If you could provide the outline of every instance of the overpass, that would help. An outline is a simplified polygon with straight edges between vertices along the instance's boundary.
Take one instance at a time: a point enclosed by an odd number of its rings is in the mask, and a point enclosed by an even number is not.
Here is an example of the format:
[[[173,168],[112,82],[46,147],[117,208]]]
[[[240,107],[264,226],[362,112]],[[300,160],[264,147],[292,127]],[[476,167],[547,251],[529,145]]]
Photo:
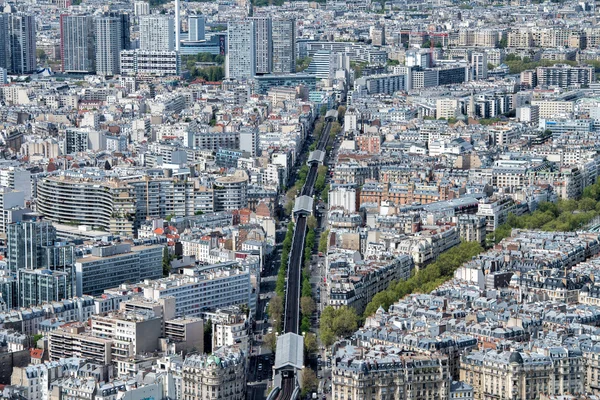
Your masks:
[[[283,321],[283,337],[288,333],[302,343],[303,339],[299,332],[300,316],[301,272],[304,258],[303,254],[307,230],[307,219],[312,211],[313,203],[312,199],[319,165],[324,161],[326,148],[329,138],[332,122],[337,119],[337,111],[329,111],[326,116],[324,128],[317,144],[316,150],[310,154],[307,163],[310,168],[304,185],[296,200],[294,215],[296,221],[290,254],[288,261],[285,306]],[[280,387],[273,399],[282,400],[290,400],[298,398],[299,392],[299,373],[302,369],[296,368],[292,369],[280,370],[275,365],[275,376],[280,375]],[[277,341],[276,357],[281,352],[288,353],[289,341]]]

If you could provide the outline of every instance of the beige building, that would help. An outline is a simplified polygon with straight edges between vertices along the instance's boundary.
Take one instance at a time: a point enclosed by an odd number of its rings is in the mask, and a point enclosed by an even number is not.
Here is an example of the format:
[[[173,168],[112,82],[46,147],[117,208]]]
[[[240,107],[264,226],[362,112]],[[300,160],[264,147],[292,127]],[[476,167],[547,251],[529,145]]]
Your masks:
[[[224,400],[244,400],[246,396],[246,382],[244,378],[247,372],[246,361],[246,354],[237,346],[219,348],[210,355],[190,355],[184,361],[182,369],[182,400],[201,400],[214,398]]]
[[[441,118],[448,119],[457,117],[460,111],[458,101],[457,99],[445,98],[441,98],[436,100],[436,118]]]
[[[538,352],[500,351],[494,350],[470,353],[461,358],[460,380],[473,386],[474,398],[479,400],[490,399],[522,400],[538,398],[540,393],[557,394],[569,393],[573,394],[582,393],[584,388],[584,373],[583,358],[578,350],[562,348],[545,348]]]
[[[404,400],[429,400],[448,399],[450,382],[447,356],[424,356],[405,353],[399,348],[386,346],[376,346],[369,348],[351,346],[345,342],[339,342],[334,346],[335,362],[332,369],[332,400],[366,399],[381,400],[385,399]]]

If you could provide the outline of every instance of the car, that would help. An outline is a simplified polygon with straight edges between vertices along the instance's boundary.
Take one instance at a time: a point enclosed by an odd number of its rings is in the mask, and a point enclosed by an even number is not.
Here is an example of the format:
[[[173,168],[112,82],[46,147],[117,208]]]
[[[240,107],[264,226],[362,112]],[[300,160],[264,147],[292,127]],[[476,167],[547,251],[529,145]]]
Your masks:
[[[261,371],[262,371],[263,367],[263,365],[262,364],[258,364],[258,370]]]

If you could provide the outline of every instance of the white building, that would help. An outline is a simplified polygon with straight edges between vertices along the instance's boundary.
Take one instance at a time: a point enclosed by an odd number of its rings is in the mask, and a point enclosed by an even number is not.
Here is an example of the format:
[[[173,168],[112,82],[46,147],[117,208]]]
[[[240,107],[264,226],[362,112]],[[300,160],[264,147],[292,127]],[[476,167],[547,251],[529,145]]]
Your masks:
[[[205,40],[205,19],[203,15],[190,15],[188,18],[188,41],[200,41]]]
[[[255,48],[256,48],[255,25],[254,21],[250,20],[244,20],[240,21],[230,21],[228,24],[228,30],[226,64],[226,75],[228,79],[236,79],[241,80],[253,78],[256,73]]]
[[[161,52],[170,52],[174,50],[175,38],[175,30],[173,18],[163,15],[147,15],[140,18],[140,50],[144,51]]]
[[[244,268],[236,261],[229,262],[190,269],[185,269],[181,275],[173,275],[169,277],[147,282],[143,285],[144,297],[155,300],[169,296],[174,297],[176,302],[176,316],[197,317],[201,316],[203,312],[240,304],[248,304],[251,310],[255,310],[255,301],[252,293],[251,276],[249,268]]]
[[[487,79],[487,53],[483,52],[476,52],[478,53],[473,53],[471,58],[472,64],[472,69],[473,73],[472,76],[473,80]]]
[[[134,4],[134,12],[135,16],[142,16],[150,14],[150,6],[148,1],[136,1]]]
[[[353,188],[348,188],[341,187],[330,190],[328,196],[330,209],[341,208],[350,213],[356,212],[356,203],[357,199],[356,194],[356,190]]]

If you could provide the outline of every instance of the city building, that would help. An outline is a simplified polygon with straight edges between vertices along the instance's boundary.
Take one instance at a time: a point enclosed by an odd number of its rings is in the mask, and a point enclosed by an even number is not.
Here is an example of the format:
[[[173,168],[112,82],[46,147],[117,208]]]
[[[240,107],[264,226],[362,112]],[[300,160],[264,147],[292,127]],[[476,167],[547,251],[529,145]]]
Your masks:
[[[84,73],[95,73],[96,51],[94,20],[92,16],[84,15],[61,15],[60,19],[61,27],[61,64],[63,72]]]
[[[190,15],[188,18],[188,41],[201,41],[205,40],[205,17],[202,15]]]
[[[268,74],[273,71],[273,49],[274,47],[272,19],[269,17],[251,17],[250,20],[254,23],[255,31],[255,49],[256,67],[255,72],[257,75]]]
[[[147,15],[140,17],[140,35],[139,40],[140,46],[140,50],[148,52],[170,52],[174,51],[175,43],[175,32],[174,21],[172,17],[163,15]]]
[[[37,69],[36,40],[36,22],[34,16],[21,13],[13,12],[7,15],[7,22],[8,26],[6,39],[7,39],[7,65],[9,73],[18,74],[28,74],[33,72]]]
[[[96,57],[96,73],[100,75],[116,75],[120,73],[120,61],[119,56],[121,51],[129,49],[130,43],[130,35],[129,31],[130,27],[128,14],[120,14],[113,13],[106,15],[95,17]]]
[[[103,246],[94,246],[90,254],[76,260],[74,264],[76,287],[76,293],[79,297],[83,294],[98,295],[105,290],[122,283],[133,283],[148,279],[159,279],[162,275],[162,261],[164,245],[146,245],[132,246],[126,243]]]
[[[253,296],[253,289],[250,283],[250,276],[251,272],[247,267],[243,267],[235,261],[201,267],[184,269],[181,275],[176,274],[140,285],[143,290],[144,298],[156,300],[166,297],[174,297],[176,302],[176,317],[200,317],[204,312],[241,304],[250,304],[250,310],[255,309],[255,300]]]
[[[539,67],[535,70],[538,86],[553,87],[570,88],[586,86],[594,81],[594,68],[590,66],[574,66],[558,64],[550,67]]]
[[[284,20],[282,19],[273,19],[272,24],[272,72],[276,74],[287,74],[296,72],[296,23],[295,19]],[[257,59],[259,55],[257,52]]]
[[[253,78],[256,74],[256,39],[255,22],[252,20],[244,20],[240,21],[229,21],[228,26],[226,65],[226,77],[229,79],[243,80]]]
[[[247,190],[248,192],[248,177],[246,173],[238,169],[238,172],[234,175],[217,178],[213,187],[214,193],[214,210],[217,211],[238,210],[247,207],[248,203]]]
[[[135,76],[141,78],[145,78],[169,76],[178,76],[180,73],[180,59],[179,54],[175,51],[145,51],[137,50],[125,50],[120,52],[120,66],[122,75]]]
[[[237,346],[230,347],[222,347],[216,350],[210,355],[201,355],[197,354],[186,357],[182,367],[182,389],[183,393],[182,400],[200,400],[214,397],[232,400],[242,400],[246,398],[246,380],[239,378],[247,375],[247,362],[246,354]]]

